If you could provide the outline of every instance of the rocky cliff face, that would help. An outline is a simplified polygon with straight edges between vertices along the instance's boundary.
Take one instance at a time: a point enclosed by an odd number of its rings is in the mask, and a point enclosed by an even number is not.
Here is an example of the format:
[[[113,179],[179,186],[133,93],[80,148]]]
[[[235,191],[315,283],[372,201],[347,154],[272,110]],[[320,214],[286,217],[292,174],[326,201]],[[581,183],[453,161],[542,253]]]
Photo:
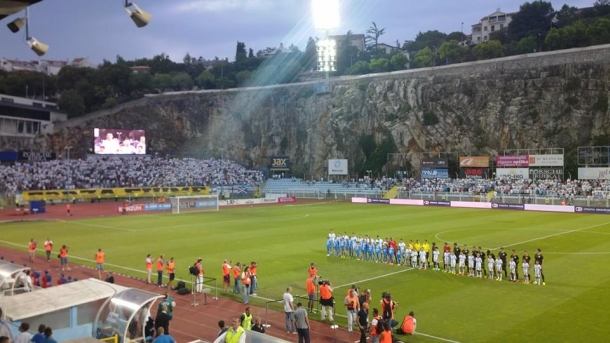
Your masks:
[[[424,151],[456,152],[461,155],[502,153],[504,149],[562,147],[568,149],[589,144],[594,137],[610,134],[610,118],[608,110],[610,83],[610,47],[600,47],[587,50],[545,54],[432,69],[331,80],[331,93],[315,94],[313,84],[295,85],[265,89],[164,95],[139,100],[133,104],[67,122],[49,143],[59,153],[65,144],[77,147],[72,153],[86,153],[92,142],[92,127],[146,129],[149,144],[155,152],[197,157],[224,156],[256,168],[266,167],[271,156],[285,155],[291,158],[293,168],[298,174],[321,176],[325,174],[325,160],[333,158],[348,158],[352,175],[365,168],[365,160],[372,157],[366,142],[372,139],[379,145],[386,140],[386,152],[404,153],[415,166]]]

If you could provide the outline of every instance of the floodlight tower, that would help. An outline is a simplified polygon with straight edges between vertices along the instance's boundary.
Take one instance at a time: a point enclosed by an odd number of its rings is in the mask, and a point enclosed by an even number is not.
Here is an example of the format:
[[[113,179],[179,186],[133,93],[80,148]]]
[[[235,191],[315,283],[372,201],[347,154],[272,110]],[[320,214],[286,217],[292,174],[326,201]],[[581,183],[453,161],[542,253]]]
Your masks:
[[[336,71],[336,41],[329,38],[329,31],[338,28],[339,24],[339,0],[312,0],[312,13],[316,29],[325,30],[325,38],[316,43],[318,55],[318,71],[324,71],[326,76],[326,86],[328,91],[330,91],[329,74],[332,71]]]

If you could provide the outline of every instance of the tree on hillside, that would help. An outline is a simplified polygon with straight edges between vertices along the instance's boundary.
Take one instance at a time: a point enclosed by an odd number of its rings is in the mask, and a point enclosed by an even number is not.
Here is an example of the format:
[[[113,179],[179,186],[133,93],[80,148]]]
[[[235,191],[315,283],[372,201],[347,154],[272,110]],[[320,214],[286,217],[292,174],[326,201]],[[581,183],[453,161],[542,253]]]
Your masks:
[[[493,40],[478,44],[474,47],[473,52],[475,54],[476,58],[480,60],[501,57],[504,55],[504,51],[503,47],[499,41],[493,41]]]
[[[403,45],[403,49],[411,52],[415,52],[423,49],[427,47],[432,50],[439,48],[442,43],[447,40],[447,35],[439,31],[435,30],[430,30],[425,32],[420,32],[416,35],[416,39],[413,41],[407,42]]]
[[[433,61],[435,58],[435,53],[428,47],[424,47],[426,48],[421,49],[416,55],[414,59],[415,62],[422,66],[427,67],[431,66]]]
[[[407,68],[408,59],[402,52],[398,52],[391,57],[390,62],[393,71],[394,70],[403,70]]]
[[[215,86],[215,77],[210,71],[206,70],[199,75],[198,76],[195,81],[197,85],[201,88],[206,89],[213,89]]]
[[[379,58],[377,59],[372,59],[370,63],[370,67],[372,72],[375,73],[381,73],[390,71],[390,64],[388,59],[386,58]]]
[[[537,46],[536,37],[530,36],[528,37],[522,38],[517,44],[517,49],[518,53],[523,54],[535,52],[537,50]]]
[[[306,71],[313,70],[317,70],[317,59],[316,40],[310,36],[304,53],[302,56],[301,64]]]
[[[442,43],[438,51],[440,58],[446,60],[447,64],[451,62],[454,63],[463,62],[468,54],[469,50],[467,47],[461,46],[459,42],[455,40],[453,40]]]
[[[239,42],[238,40],[236,47],[235,63],[242,63],[247,59],[247,55],[245,43],[243,42]]]
[[[452,32],[446,36],[446,40],[449,41],[454,40],[460,42],[464,42],[467,38],[467,37],[463,32],[457,31],[453,31],[455,32]]]
[[[579,9],[575,7],[564,4],[561,9],[557,12],[556,16],[556,20],[553,26],[559,27],[563,27],[568,26],[572,24],[579,19]]]
[[[353,66],[346,71],[346,74],[351,75],[362,75],[370,73],[370,68],[369,63],[368,63],[364,61],[357,61]]]
[[[385,34],[385,28],[379,29],[374,21],[372,24],[366,32],[367,34],[365,38],[369,43],[366,44],[370,46],[371,44],[370,42],[373,42],[374,50],[375,51],[377,51],[377,47],[379,42],[379,37]]]
[[[508,34],[511,39],[517,41],[525,37],[531,36],[538,37],[544,37],[551,28],[552,21],[555,13],[551,3],[546,1],[535,1],[522,4],[519,11],[513,16],[508,28]]]
[[[607,16],[610,12],[610,0],[596,0],[594,4],[594,8],[598,16]]]
[[[74,90],[67,90],[62,92],[58,103],[59,109],[67,113],[69,118],[72,118],[80,116],[84,114],[86,110],[84,100],[78,92]]]
[[[251,76],[251,72],[247,70],[243,70],[245,71],[241,71],[236,74],[236,79],[237,85],[241,87],[246,86]]]
[[[337,74],[341,75],[355,63],[358,61],[358,48],[351,44],[351,39],[353,35],[351,30],[346,33],[345,38],[337,42],[337,54],[336,58],[337,70]]]

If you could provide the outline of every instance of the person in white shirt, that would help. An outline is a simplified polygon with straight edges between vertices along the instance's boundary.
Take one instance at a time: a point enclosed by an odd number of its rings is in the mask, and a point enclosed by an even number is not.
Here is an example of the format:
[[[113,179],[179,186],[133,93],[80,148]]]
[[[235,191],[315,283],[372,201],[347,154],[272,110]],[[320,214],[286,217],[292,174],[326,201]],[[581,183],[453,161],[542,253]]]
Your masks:
[[[512,258],[509,262],[510,282],[511,281],[516,281],[516,263]]]
[[[433,263],[433,269],[437,271],[440,271],[440,266],[439,259],[440,253],[438,249],[438,247],[435,247],[432,253],[433,255],[433,259],[432,257]]]
[[[493,255],[490,255],[488,252],[488,265],[489,279],[492,280],[494,279],[494,270],[495,260]]]
[[[535,262],[534,268],[535,280],[535,284],[540,285],[541,285],[542,266],[537,259]]]
[[[427,260],[426,253],[422,247],[419,253],[420,259],[420,269],[427,269]]]
[[[459,256],[459,275],[464,275],[465,273],[465,263],[466,257],[462,251]]]
[[[523,273],[524,277],[524,283],[528,284],[530,281],[529,276],[530,278],[529,269],[530,267],[528,262],[525,259],[522,264]]]
[[[498,258],[495,260],[496,266],[497,281],[502,281],[503,273],[502,274],[503,268],[502,270],[503,263],[502,259]]]
[[[294,314],[294,310],[293,297],[291,294],[291,287],[286,287],[286,291],[283,295],[283,301],[284,311],[286,316],[285,321],[287,333],[293,334],[297,334],[296,325]]]
[[[468,270],[469,276],[473,277],[475,276],[474,269],[474,256],[471,252],[467,257],[468,261]]]
[[[20,333],[16,336],[13,342],[14,343],[30,343],[33,337],[31,333],[28,332],[28,331],[30,327],[29,323],[25,322],[22,322],[19,328]]]
[[[475,259],[475,261],[476,277],[481,278],[482,278],[482,265],[483,261],[478,252]]]
[[[13,336],[12,331],[8,323],[2,319],[3,315],[2,309],[0,307],[0,337],[4,336],[9,338],[9,343],[14,341],[13,340]]]
[[[457,256],[456,258],[455,254],[450,254],[450,271],[452,274],[456,274],[456,268]]]

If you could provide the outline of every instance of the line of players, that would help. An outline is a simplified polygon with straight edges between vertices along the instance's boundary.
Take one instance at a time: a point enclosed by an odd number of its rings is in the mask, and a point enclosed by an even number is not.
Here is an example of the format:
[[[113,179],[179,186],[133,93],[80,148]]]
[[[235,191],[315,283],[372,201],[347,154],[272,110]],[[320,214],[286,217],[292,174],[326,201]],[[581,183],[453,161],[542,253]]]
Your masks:
[[[349,258],[380,263],[384,263],[423,269],[430,269],[440,271],[441,254],[438,246],[433,242],[431,246],[425,239],[423,243],[411,240],[407,245],[402,238],[398,243],[391,237],[387,239],[375,238],[344,234],[339,236],[331,230],[326,241],[327,255],[342,258]],[[514,282],[519,282],[519,257],[513,249],[508,261],[506,252],[501,247],[497,256],[488,249],[485,253],[481,247],[474,246],[472,251],[468,251],[468,246],[464,245],[462,249],[455,242],[453,249],[445,242],[442,255],[443,271],[449,273],[481,278],[485,276],[492,280],[503,281],[503,276]],[[534,283],[538,285],[545,285],[545,280],[542,268],[544,258],[539,248],[533,258]],[[526,250],[522,257],[523,282],[527,284],[531,283],[530,266],[531,258]],[[487,257],[487,268],[485,268],[485,261]]]

